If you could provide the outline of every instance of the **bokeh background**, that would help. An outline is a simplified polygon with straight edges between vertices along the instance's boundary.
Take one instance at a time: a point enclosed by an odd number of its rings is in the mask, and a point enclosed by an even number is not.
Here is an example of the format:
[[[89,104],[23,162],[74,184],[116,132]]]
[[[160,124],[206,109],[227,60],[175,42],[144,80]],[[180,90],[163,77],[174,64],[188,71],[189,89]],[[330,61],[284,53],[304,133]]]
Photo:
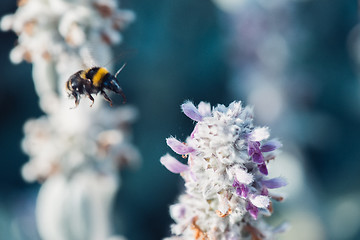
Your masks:
[[[117,231],[131,240],[157,240],[169,235],[171,220],[168,211],[169,205],[175,202],[184,185],[180,177],[167,171],[159,162],[159,158],[171,150],[166,146],[165,138],[171,135],[184,140],[190,133],[194,124],[180,112],[180,104],[189,99],[195,102],[206,101],[214,105],[218,103],[228,104],[237,99],[254,106],[256,123],[270,126],[272,136],[280,139],[284,145],[282,154],[270,167],[274,174],[285,176],[291,184],[283,190],[287,196],[285,203],[275,204],[275,212],[271,220],[274,225],[288,220],[293,228],[281,239],[360,239],[360,89],[357,44],[358,4],[356,0],[275,0],[269,1],[253,0],[254,4],[241,4],[244,0],[224,1],[160,0],[156,1],[122,0],[122,7],[132,9],[137,15],[136,21],[125,31],[123,44],[114,50],[116,55],[129,52],[116,64],[119,68],[125,60],[127,65],[120,78],[120,82],[128,98],[128,103],[138,108],[140,115],[134,127],[134,142],[141,152],[143,160],[139,169],[125,170],[121,172],[122,183],[113,215]],[[40,239],[36,231],[34,208],[39,185],[25,183],[20,174],[21,166],[29,159],[22,152],[20,144],[23,137],[23,125],[29,118],[36,118],[42,115],[32,81],[31,64],[23,63],[14,66],[9,59],[9,53],[17,38],[13,32],[0,32],[0,154],[0,239],[15,240],[35,240]],[[16,11],[16,1],[4,0],[0,4],[0,16]]]

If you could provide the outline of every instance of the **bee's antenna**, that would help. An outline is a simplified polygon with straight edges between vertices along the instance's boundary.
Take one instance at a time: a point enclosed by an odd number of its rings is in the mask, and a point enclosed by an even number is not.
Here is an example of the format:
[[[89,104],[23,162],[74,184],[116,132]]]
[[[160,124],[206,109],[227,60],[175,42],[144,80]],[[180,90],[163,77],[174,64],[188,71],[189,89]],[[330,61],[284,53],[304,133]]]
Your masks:
[[[116,79],[117,77],[117,76],[123,69],[126,65],[126,63],[124,63],[122,67],[116,72],[115,77]]]

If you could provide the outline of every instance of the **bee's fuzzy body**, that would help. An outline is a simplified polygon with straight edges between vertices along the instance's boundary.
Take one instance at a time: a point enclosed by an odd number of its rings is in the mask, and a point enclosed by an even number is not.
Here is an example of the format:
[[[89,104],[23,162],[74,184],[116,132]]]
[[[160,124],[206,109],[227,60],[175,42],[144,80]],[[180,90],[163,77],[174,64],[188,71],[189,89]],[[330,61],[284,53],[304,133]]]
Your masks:
[[[70,77],[66,83],[66,89],[70,96],[74,96],[76,107],[79,104],[81,95],[86,95],[94,104],[94,99],[91,94],[97,94],[100,92],[108,102],[112,105],[112,101],[103,89],[107,89],[114,92],[122,95],[124,104],[126,102],[126,98],[118,82],[116,77],[118,73],[122,70],[122,68],[113,76],[106,68],[102,67],[94,67],[83,70],[79,71],[70,76]]]

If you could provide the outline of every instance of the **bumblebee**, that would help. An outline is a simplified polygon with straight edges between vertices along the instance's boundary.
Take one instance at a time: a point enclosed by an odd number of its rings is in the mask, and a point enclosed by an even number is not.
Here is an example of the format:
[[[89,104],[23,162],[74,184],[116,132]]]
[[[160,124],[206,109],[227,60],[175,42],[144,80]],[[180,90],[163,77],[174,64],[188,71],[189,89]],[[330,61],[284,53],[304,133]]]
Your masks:
[[[110,106],[112,106],[112,101],[103,89],[107,89],[121,95],[123,99],[123,104],[127,101],[124,93],[117,80],[117,76],[125,66],[125,63],[117,72],[114,76],[106,68],[102,67],[94,67],[83,70],[81,70],[70,76],[66,83],[66,90],[71,98],[72,95],[75,99],[75,107],[79,106],[80,98],[83,95],[87,96],[92,102],[91,107],[94,103],[94,99],[91,94],[98,94],[99,92],[103,95],[104,99],[110,103]]]

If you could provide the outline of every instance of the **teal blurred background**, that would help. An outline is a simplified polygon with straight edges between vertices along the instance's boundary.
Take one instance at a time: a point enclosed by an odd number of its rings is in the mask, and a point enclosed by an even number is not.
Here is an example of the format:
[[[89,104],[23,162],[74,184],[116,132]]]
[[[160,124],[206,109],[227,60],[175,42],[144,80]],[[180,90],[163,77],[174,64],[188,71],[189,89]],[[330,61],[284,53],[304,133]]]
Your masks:
[[[117,197],[114,221],[118,232],[131,240],[154,240],[169,236],[171,220],[168,209],[182,190],[183,183],[180,177],[167,171],[158,161],[161,156],[170,151],[165,142],[165,138],[172,135],[184,140],[191,132],[194,124],[181,113],[180,104],[189,98],[196,104],[200,101],[228,104],[236,99],[248,104],[249,94],[244,89],[252,88],[235,73],[232,60],[234,43],[229,40],[233,33],[229,16],[210,1],[172,0],[145,1],[137,0],[123,0],[120,6],[134,10],[138,19],[124,32],[124,43],[116,49],[116,53],[129,50],[134,53],[126,57],[127,66],[121,75],[120,82],[128,98],[128,103],[138,108],[140,115],[134,126],[134,143],[140,150],[143,160],[140,169],[121,171],[122,185]],[[307,224],[299,226],[305,231],[314,231],[312,239],[360,239],[360,212],[358,204],[360,200],[360,106],[359,69],[354,57],[358,53],[354,52],[353,30],[358,23],[358,8],[356,0],[310,0],[292,2],[292,9],[294,29],[300,29],[297,48],[289,48],[293,52],[289,67],[289,73],[280,90],[284,100],[292,106],[291,119],[287,114],[268,124],[272,129],[271,136],[280,138],[284,145],[284,151],[299,160],[303,190],[287,202],[277,205],[274,218],[278,221],[289,221],[295,227],[305,223],[289,220],[288,213],[305,206],[314,215],[303,215],[304,219],[316,217],[316,229],[307,230]],[[36,118],[42,115],[32,80],[31,65],[26,63],[14,65],[9,61],[9,53],[16,40],[16,35],[11,32],[0,32],[1,83],[0,94],[0,238],[9,240],[38,239],[34,217],[34,207],[39,185],[25,183],[20,174],[21,167],[27,160],[27,156],[22,153],[20,143],[23,136],[22,126],[30,118]],[[0,4],[0,16],[16,11],[16,1],[4,0]],[[238,62],[239,72],[243,65],[252,65],[251,59],[247,62]],[[336,230],[341,223],[349,228]]]

